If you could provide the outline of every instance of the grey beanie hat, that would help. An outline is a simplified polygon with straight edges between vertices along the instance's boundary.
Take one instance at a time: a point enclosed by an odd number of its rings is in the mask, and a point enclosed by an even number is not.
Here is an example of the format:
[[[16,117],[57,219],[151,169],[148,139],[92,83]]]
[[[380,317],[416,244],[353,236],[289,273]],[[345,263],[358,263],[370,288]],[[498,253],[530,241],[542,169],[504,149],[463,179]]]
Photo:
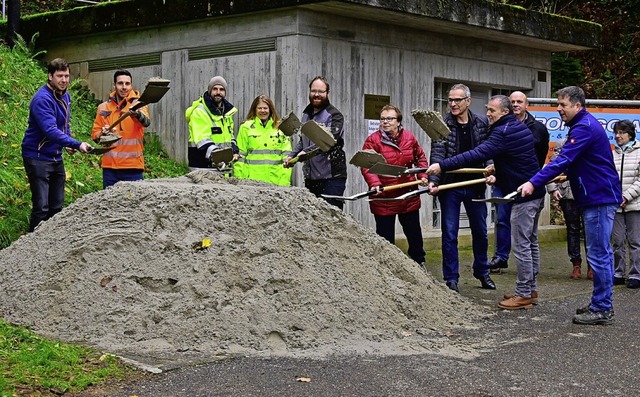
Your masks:
[[[225,79],[220,76],[216,76],[212,78],[211,79],[208,85],[208,92],[210,92],[212,88],[216,85],[222,85],[224,88],[226,92],[227,88],[227,83]]]

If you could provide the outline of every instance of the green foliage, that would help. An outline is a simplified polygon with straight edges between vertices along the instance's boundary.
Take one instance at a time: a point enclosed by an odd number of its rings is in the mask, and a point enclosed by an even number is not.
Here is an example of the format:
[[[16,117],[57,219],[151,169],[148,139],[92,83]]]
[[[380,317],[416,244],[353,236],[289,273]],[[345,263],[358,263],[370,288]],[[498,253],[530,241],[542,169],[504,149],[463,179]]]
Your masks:
[[[36,90],[46,82],[47,76],[44,66],[34,59],[34,38],[29,45],[19,36],[16,46],[12,49],[0,45],[0,181],[0,249],[5,248],[28,230],[31,202],[31,196],[21,157],[21,143],[27,124],[30,100]],[[65,168],[67,172],[67,182],[65,188],[65,204],[69,204],[83,195],[102,189],[102,172],[100,166],[100,157],[77,153],[73,155],[65,155]],[[98,102],[81,80],[74,80],[69,89],[72,99],[72,113],[71,128],[75,138],[81,141],[89,142]],[[182,175],[187,172],[187,167],[170,159],[154,134],[148,134],[146,139],[149,144],[145,146],[145,178],[167,177]]]
[[[554,53],[552,56],[552,74],[551,85],[552,93],[563,87],[575,85],[580,86],[584,81],[584,76],[580,60],[574,57],[561,53]]]
[[[558,54],[553,58],[552,71],[552,85],[553,89],[570,84],[580,84],[589,98],[638,100],[640,95],[640,37],[638,33],[640,16],[640,0],[602,0],[578,2],[564,2],[557,0],[509,0],[509,3],[521,5],[534,10],[555,13],[568,17],[582,19],[603,25],[602,39],[598,48],[592,51],[584,51],[566,54],[562,60],[562,55]],[[577,70],[581,70],[582,78]]]
[[[84,347],[46,340],[25,329],[9,325],[4,320],[0,320],[0,395],[7,396],[20,394],[39,395],[60,395],[69,391],[77,391],[107,379],[122,379],[131,369],[122,365],[116,357],[109,355],[101,355],[95,351]]]

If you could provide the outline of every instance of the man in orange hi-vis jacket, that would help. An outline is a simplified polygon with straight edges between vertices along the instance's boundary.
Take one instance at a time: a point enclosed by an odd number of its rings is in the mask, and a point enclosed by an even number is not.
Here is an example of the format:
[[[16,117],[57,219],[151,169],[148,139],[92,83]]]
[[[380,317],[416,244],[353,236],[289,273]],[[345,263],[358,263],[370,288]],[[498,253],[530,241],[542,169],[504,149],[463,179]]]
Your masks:
[[[113,185],[119,181],[134,181],[143,179],[144,163],[143,151],[144,147],[144,128],[150,125],[149,113],[146,106],[135,110],[129,110],[140,99],[140,93],[133,89],[131,73],[126,70],[117,70],[114,74],[114,90],[107,101],[100,104],[98,108],[92,131],[92,139],[98,141],[101,136],[111,132],[118,134],[123,138],[113,144],[115,148],[103,154],[101,164],[103,171],[103,188]],[[110,131],[108,127],[126,113],[129,115]]]

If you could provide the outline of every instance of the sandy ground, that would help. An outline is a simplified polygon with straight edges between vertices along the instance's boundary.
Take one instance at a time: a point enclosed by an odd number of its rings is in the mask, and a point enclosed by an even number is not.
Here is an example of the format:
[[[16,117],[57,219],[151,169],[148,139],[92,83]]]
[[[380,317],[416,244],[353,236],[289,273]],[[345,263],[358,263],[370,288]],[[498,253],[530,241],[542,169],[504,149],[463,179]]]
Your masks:
[[[194,172],[180,178],[125,183],[85,196],[0,253],[0,309],[8,321],[28,326],[41,335],[67,341],[84,343],[162,368],[238,355],[318,358],[332,353],[390,355],[438,352],[453,357],[472,358],[492,341],[486,338],[458,341],[449,337],[460,329],[476,329],[495,315],[493,311],[447,289],[395,247],[302,188],[285,188],[254,182],[225,179],[211,173]],[[206,238],[213,243],[207,249],[196,249]]]

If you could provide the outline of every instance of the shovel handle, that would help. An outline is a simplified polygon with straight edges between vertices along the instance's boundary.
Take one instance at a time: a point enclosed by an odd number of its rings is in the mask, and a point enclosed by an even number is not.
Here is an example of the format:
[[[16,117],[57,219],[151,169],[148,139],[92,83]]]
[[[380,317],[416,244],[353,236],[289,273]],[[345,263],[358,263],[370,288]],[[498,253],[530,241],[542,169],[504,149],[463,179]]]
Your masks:
[[[477,178],[479,179],[474,179],[472,180],[446,184],[438,186],[438,190],[445,190],[455,188],[468,186],[481,183],[486,183],[486,178]]]
[[[408,182],[395,185],[385,186],[381,187],[380,189],[381,193],[383,191],[389,191],[407,187],[418,185],[423,183],[422,180],[416,180],[414,181]]]
[[[122,115],[108,127],[108,131],[116,127],[117,126],[128,117],[130,116],[128,112],[128,111]],[[136,104],[131,107],[130,107],[129,111],[134,111],[146,105],[142,102],[137,102]]]

